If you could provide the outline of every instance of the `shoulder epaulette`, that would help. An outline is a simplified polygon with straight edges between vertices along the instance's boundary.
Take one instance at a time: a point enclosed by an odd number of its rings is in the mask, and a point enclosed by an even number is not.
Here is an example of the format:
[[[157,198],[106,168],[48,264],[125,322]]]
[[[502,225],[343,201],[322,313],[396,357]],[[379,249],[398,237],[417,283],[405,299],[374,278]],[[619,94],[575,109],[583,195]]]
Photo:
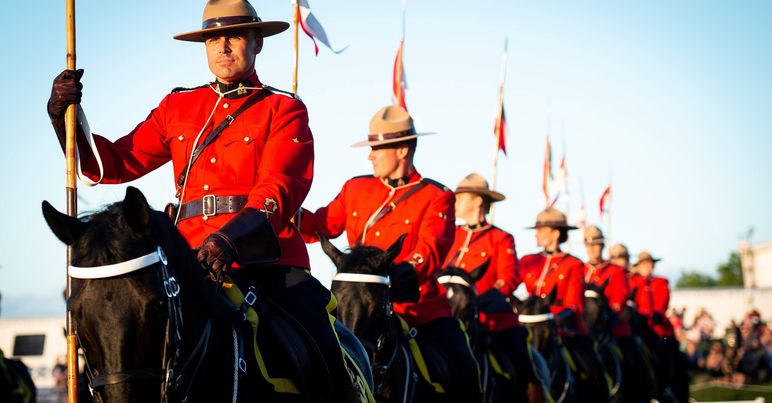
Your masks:
[[[266,85],[262,87],[272,93],[277,94],[284,95],[291,98],[298,100],[300,100],[300,98],[297,94],[287,91],[282,90]]]
[[[370,174],[366,175],[364,175],[356,176],[350,179],[359,179],[370,178],[374,178],[374,175]]]
[[[209,86],[209,84],[204,84],[199,86],[190,88],[184,87],[177,87],[173,89],[172,89],[171,93],[187,92],[202,88],[205,88]]]
[[[422,181],[426,183],[434,186],[444,191],[450,191],[450,189],[441,183],[429,178],[424,177],[423,179],[422,177]]]

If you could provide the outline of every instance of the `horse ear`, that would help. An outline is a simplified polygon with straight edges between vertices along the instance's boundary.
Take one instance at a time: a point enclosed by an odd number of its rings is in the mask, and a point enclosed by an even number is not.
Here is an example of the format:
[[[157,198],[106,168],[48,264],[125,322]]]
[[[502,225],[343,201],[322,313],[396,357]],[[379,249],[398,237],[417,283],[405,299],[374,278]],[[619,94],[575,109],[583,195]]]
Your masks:
[[[475,282],[479,281],[485,274],[490,264],[490,258],[483,263],[481,265],[474,269],[469,273],[472,280]]]
[[[555,286],[545,299],[547,305],[552,306],[554,303],[557,297],[557,286]]]
[[[88,224],[79,220],[79,219],[60,212],[53,207],[48,201],[42,201],[42,209],[43,215],[49,227],[57,238],[67,245],[72,245],[87,231]]]
[[[150,207],[144,195],[136,188],[129,186],[126,190],[126,194],[122,206],[125,220],[131,229],[136,233],[144,234],[149,232],[150,222]]]
[[[335,264],[336,268],[340,268],[340,265],[343,254],[338,248],[329,241],[329,239],[320,232],[317,232],[322,248],[325,253],[332,261]]]
[[[393,262],[395,258],[399,255],[402,250],[402,248],[404,241],[408,234],[406,233],[400,236],[382,255],[382,264],[387,264]]]

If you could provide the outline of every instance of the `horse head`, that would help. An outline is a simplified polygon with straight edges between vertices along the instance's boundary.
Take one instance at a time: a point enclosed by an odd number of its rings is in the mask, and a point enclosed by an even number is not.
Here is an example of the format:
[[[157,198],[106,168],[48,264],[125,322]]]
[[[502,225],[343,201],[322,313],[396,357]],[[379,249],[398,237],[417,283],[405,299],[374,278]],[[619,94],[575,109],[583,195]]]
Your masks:
[[[612,315],[607,299],[604,293],[609,281],[608,278],[605,282],[599,285],[593,283],[587,284],[584,292],[583,317],[591,336],[596,340],[605,337],[610,336]]]
[[[320,239],[323,251],[330,257],[337,269],[337,273],[333,278],[332,290],[339,302],[337,313],[338,319],[356,334],[370,352],[377,350],[384,337],[392,327],[392,283],[389,273],[393,261],[399,254],[406,235],[403,235],[386,250],[371,246],[357,245],[347,253],[342,252],[325,237],[320,234]]]
[[[448,300],[454,316],[463,322],[468,332],[470,332],[473,339],[476,339],[475,334],[478,328],[478,318],[477,291],[475,285],[485,274],[489,266],[490,260],[487,260],[478,267],[468,272],[464,269],[452,266],[448,266],[438,273],[437,277],[438,281],[446,290],[446,296]],[[475,340],[471,342],[474,344]]]
[[[133,187],[128,187],[123,201],[112,204],[100,211],[80,219],[63,214],[44,201],[42,207],[45,220],[56,237],[72,248],[71,264],[68,270],[72,280],[68,305],[77,328],[80,344],[84,350],[92,389],[96,399],[107,401],[154,401],[173,391],[171,380],[180,353],[182,322],[195,327],[194,318],[183,314],[182,309],[207,309],[194,290],[204,288],[204,281],[190,268],[197,268],[188,244],[165,215],[150,208],[143,194]],[[197,297],[183,298],[187,292]]]
[[[532,345],[546,357],[550,356],[552,346],[556,332],[553,315],[550,308],[557,298],[557,287],[554,287],[550,293],[544,298],[537,295],[532,295],[522,301],[513,297],[513,304],[519,320],[521,324],[527,326],[531,332],[531,339]]]

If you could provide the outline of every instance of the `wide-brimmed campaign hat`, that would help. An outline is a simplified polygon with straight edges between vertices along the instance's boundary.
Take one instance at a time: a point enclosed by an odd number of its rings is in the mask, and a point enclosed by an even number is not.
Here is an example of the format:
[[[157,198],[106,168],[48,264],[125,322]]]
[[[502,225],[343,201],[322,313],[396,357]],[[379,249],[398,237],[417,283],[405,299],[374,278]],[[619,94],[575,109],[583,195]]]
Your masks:
[[[504,200],[506,198],[503,194],[489,188],[487,180],[477,173],[471,173],[461,180],[456,188],[455,193],[473,193],[481,196],[487,199],[491,202],[496,202]]]
[[[248,29],[254,29],[259,30],[263,37],[271,36],[284,31],[289,28],[289,23],[281,21],[262,21],[257,14],[255,10],[249,2],[245,0],[209,0],[204,9],[202,21],[202,28],[199,30],[181,34],[174,36],[174,39],[186,41],[199,42],[204,42],[208,34],[229,30]]]
[[[589,226],[585,228],[584,233],[584,241],[585,245],[599,245],[605,244],[605,239],[603,234],[599,227],[592,225],[594,226]]]
[[[412,117],[403,108],[396,106],[387,106],[380,109],[373,117],[370,121],[368,139],[352,144],[351,147],[360,147],[375,146],[401,142],[419,137],[425,135],[436,134],[432,132],[417,133],[415,130]]]
[[[636,262],[634,266],[636,266],[642,262],[645,261],[651,261],[653,264],[662,260],[659,258],[655,258],[647,251],[643,251],[639,253],[637,262]]]
[[[550,227],[558,229],[574,230],[578,228],[567,224],[566,215],[560,211],[552,207],[548,207],[537,215],[536,222],[533,227],[526,227],[526,229],[534,229],[542,227]]]
[[[609,253],[610,258],[614,259],[615,258],[622,258],[629,259],[629,253],[627,247],[622,244],[615,244],[610,248]]]

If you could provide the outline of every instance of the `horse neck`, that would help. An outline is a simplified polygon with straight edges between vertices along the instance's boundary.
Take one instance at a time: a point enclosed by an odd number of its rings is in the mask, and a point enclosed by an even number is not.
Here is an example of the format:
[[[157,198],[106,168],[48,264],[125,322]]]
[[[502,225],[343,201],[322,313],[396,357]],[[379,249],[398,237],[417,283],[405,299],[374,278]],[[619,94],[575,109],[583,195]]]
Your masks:
[[[595,299],[587,298],[586,301],[595,305],[596,315],[594,321],[587,321],[586,323],[589,331],[593,339],[598,340],[605,340],[609,338],[611,333],[611,328],[609,320],[610,314],[610,308],[605,301]],[[585,312],[589,311],[586,307]],[[606,318],[604,321],[604,313]]]

